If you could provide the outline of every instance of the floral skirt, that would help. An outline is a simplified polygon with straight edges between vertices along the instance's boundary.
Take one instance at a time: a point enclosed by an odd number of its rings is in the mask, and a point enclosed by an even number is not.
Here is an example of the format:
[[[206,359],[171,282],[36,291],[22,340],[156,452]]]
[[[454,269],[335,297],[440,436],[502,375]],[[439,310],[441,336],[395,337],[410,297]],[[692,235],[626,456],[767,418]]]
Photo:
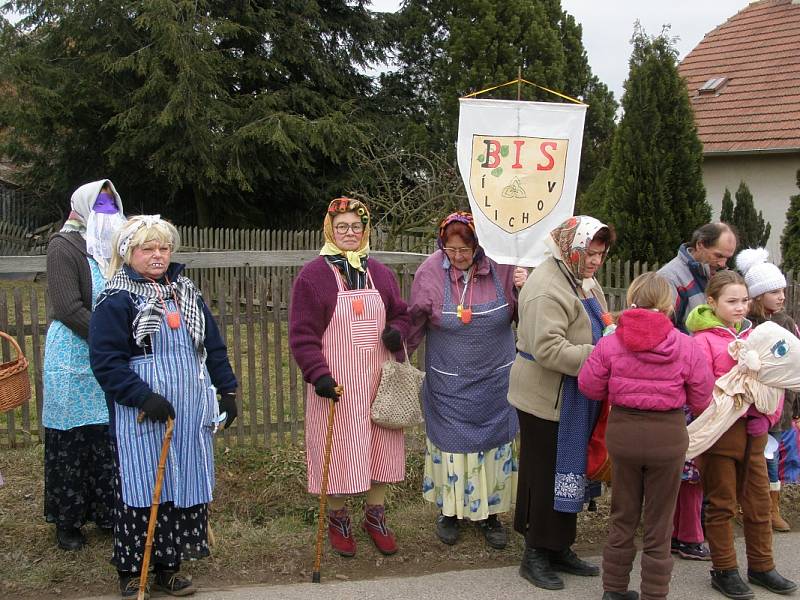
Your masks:
[[[519,462],[517,441],[513,440],[498,447],[473,453],[451,453],[440,450],[426,436],[426,445],[423,490],[424,499],[437,505],[443,514],[473,521],[484,520],[490,515],[509,511],[517,490],[517,478]]]
[[[79,426],[65,431],[45,427],[44,460],[44,516],[47,521],[61,527],[81,527],[90,520],[102,527],[110,527],[112,523],[112,513],[114,505],[114,483],[116,472],[108,424]]]
[[[155,568],[179,571],[181,562],[200,559],[209,555],[208,538],[208,504],[200,504],[186,508],[177,507],[170,501],[159,504],[150,564]],[[114,546],[111,562],[118,571],[140,573],[146,542],[148,525],[151,507],[131,507],[124,503],[121,493],[122,487],[118,476],[115,485],[114,525],[113,536]]]

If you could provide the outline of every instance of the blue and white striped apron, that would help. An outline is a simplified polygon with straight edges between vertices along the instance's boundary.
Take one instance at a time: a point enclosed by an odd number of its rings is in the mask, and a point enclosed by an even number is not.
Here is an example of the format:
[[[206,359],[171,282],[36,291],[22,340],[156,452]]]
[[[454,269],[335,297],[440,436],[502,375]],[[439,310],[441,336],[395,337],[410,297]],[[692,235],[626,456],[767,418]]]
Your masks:
[[[174,431],[166,465],[160,502],[172,501],[176,507],[184,508],[210,502],[215,483],[213,447],[213,425],[218,413],[216,394],[205,365],[201,365],[198,354],[182,319],[180,328],[172,330],[163,318],[159,332],[151,337],[152,353],[130,359],[130,367],[153,391],[162,395],[173,404],[176,415]],[[115,404],[115,422],[123,501],[126,505],[134,507],[150,507],[158,463],[166,425],[145,419],[141,424],[137,422],[138,408]],[[176,311],[174,301],[167,301],[168,311]]]

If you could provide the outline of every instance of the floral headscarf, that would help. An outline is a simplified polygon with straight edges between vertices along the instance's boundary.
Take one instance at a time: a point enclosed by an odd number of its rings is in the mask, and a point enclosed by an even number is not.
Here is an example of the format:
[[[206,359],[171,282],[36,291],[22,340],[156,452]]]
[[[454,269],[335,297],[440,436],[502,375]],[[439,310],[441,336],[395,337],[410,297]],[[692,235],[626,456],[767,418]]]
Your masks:
[[[320,255],[327,256],[343,255],[351,266],[360,271],[364,271],[363,263],[369,254],[370,224],[370,216],[367,208],[361,201],[343,197],[331,200],[324,219],[323,227],[325,243],[320,251]],[[364,227],[362,239],[359,248],[354,251],[345,251],[338,247],[335,242],[333,226],[333,217],[344,212],[353,212],[360,217]]]
[[[437,241],[437,245],[439,249],[443,249],[445,244],[446,238],[445,231],[448,225],[457,222],[464,224],[469,228],[477,244],[477,237],[475,229],[473,217],[471,213],[462,211],[457,211],[447,216],[440,222],[439,227]]]
[[[573,216],[551,231],[549,237],[546,242],[554,257],[566,265],[576,280],[580,282],[585,291],[589,291],[594,285],[594,278],[584,279],[582,275],[585,266],[586,252],[592,240],[602,228],[608,229],[607,225],[590,216]]]

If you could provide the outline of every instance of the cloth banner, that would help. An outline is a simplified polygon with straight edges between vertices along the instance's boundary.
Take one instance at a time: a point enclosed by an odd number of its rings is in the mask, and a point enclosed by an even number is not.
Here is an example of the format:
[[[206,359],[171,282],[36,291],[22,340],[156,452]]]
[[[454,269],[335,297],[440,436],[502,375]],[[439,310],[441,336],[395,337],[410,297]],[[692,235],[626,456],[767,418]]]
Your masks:
[[[549,232],[573,214],[579,169],[584,123],[587,105],[503,100],[461,99],[457,153],[459,169],[466,188],[480,243],[487,255],[499,263],[535,267],[544,260],[546,248],[544,241]]]

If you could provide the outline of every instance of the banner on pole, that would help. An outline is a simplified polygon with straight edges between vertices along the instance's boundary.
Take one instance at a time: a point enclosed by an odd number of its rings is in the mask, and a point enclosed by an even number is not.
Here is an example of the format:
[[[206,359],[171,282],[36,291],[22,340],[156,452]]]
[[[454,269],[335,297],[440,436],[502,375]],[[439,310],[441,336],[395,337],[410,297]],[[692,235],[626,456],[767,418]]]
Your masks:
[[[461,99],[457,153],[459,169],[466,188],[480,243],[487,255],[500,263],[532,267],[538,265],[545,257],[544,240],[548,233],[572,214],[576,195],[584,122],[587,105],[521,101]]]

